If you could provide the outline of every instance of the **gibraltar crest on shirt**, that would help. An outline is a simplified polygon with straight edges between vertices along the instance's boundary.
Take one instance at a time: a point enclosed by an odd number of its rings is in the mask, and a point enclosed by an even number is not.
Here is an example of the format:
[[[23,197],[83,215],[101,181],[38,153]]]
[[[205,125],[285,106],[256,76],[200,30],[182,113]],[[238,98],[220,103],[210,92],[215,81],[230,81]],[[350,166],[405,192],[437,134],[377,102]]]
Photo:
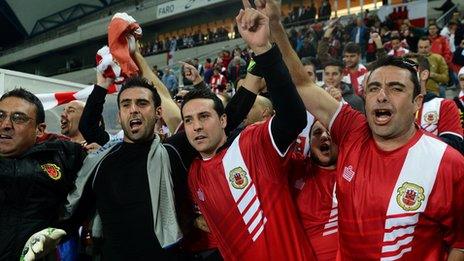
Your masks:
[[[56,164],[49,163],[41,165],[41,167],[44,172],[48,174],[48,176],[54,180],[59,180],[61,177],[61,173],[60,169]]]
[[[398,187],[398,193],[396,198],[398,205],[402,208],[407,211],[413,211],[417,210],[421,206],[422,202],[425,198],[424,193],[424,189],[420,186],[413,183],[406,182],[405,181],[399,189]]]
[[[232,185],[235,189],[241,189],[245,188],[248,184],[249,181],[248,180],[247,174],[243,168],[241,167],[236,167],[229,172],[229,180]]]
[[[435,111],[429,111],[431,112],[427,112],[424,116],[424,118],[423,120],[429,124],[437,124],[438,120],[438,113]]]

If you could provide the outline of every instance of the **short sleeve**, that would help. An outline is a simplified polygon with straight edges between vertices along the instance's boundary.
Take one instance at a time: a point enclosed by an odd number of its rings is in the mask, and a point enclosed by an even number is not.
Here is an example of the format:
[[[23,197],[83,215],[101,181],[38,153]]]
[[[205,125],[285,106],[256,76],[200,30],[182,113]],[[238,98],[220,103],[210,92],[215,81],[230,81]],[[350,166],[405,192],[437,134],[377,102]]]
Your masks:
[[[446,134],[450,134],[458,136],[461,138],[463,137],[463,130],[460,121],[460,116],[458,108],[452,100],[443,100],[441,103],[440,113],[440,117],[438,127],[438,135]]]
[[[272,120],[272,118],[267,121],[249,126],[239,135],[239,143],[243,156],[247,158],[247,164],[251,164],[255,165],[255,168],[260,170],[258,175],[264,175],[274,182],[281,182],[287,179],[286,171],[283,170],[288,166],[284,163],[287,161],[287,156],[292,154],[287,152],[291,146],[290,145],[285,153],[281,153],[275,143],[272,137],[270,128]]]
[[[370,130],[365,117],[363,114],[353,109],[350,105],[341,103],[340,102],[339,106],[330,122],[329,127],[331,136],[335,143],[339,146],[343,146],[346,144],[350,144],[357,141],[361,137],[366,137],[370,134]]]

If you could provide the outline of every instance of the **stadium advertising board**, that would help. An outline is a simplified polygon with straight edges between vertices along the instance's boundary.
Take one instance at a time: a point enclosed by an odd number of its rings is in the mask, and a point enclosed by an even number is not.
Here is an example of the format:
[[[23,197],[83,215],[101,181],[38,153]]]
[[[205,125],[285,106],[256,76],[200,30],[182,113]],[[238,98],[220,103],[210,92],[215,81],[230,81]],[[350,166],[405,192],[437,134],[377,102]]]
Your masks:
[[[157,17],[158,19],[168,17],[177,14],[190,11],[199,8],[208,6],[217,3],[221,2],[225,2],[227,0],[174,0],[176,1],[171,1],[157,6]]]

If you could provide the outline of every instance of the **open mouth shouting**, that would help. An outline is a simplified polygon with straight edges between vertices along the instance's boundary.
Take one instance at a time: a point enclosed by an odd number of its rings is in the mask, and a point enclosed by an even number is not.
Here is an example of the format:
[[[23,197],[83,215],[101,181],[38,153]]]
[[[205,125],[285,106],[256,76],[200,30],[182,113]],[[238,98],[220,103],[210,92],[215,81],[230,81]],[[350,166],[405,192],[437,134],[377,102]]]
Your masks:
[[[12,136],[4,134],[0,134],[0,141],[2,141],[11,140],[12,138]]]
[[[373,111],[374,117],[374,123],[377,125],[385,125],[389,123],[391,119],[393,114],[391,110],[387,109],[376,109]]]
[[[132,119],[129,121],[130,131],[134,133],[139,131],[143,123],[141,119],[135,118],[136,119]]]
[[[319,149],[321,152],[321,153],[325,155],[330,154],[330,151],[331,145],[330,141],[326,141],[326,142],[321,143],[319,147]]]
[[[62,130],[67,128],[69,124],[69,121],[65,119],[61,119],[60,124],[61,122],[61,126],[60,126]]]

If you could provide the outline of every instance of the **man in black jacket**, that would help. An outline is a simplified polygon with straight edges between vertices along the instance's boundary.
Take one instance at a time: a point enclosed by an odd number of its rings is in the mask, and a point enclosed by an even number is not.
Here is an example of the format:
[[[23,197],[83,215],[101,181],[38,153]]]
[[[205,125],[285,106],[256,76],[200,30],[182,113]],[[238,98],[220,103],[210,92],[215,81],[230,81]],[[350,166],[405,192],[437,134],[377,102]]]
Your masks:
[[[45,127],[45,114],[42,104],[36,96],[23,89],[15,89],[4,94],[0,99],[0,260],[19,260],[22,249],[27,240],[33,233],[52,226],[56,226],[58,220],[60,209],[64,203],[67,194],[72,189],[75,178],[85,156],[85,152],[79,144],[65,141],[53,141],[36,144],[37,137],[43,134]]]

